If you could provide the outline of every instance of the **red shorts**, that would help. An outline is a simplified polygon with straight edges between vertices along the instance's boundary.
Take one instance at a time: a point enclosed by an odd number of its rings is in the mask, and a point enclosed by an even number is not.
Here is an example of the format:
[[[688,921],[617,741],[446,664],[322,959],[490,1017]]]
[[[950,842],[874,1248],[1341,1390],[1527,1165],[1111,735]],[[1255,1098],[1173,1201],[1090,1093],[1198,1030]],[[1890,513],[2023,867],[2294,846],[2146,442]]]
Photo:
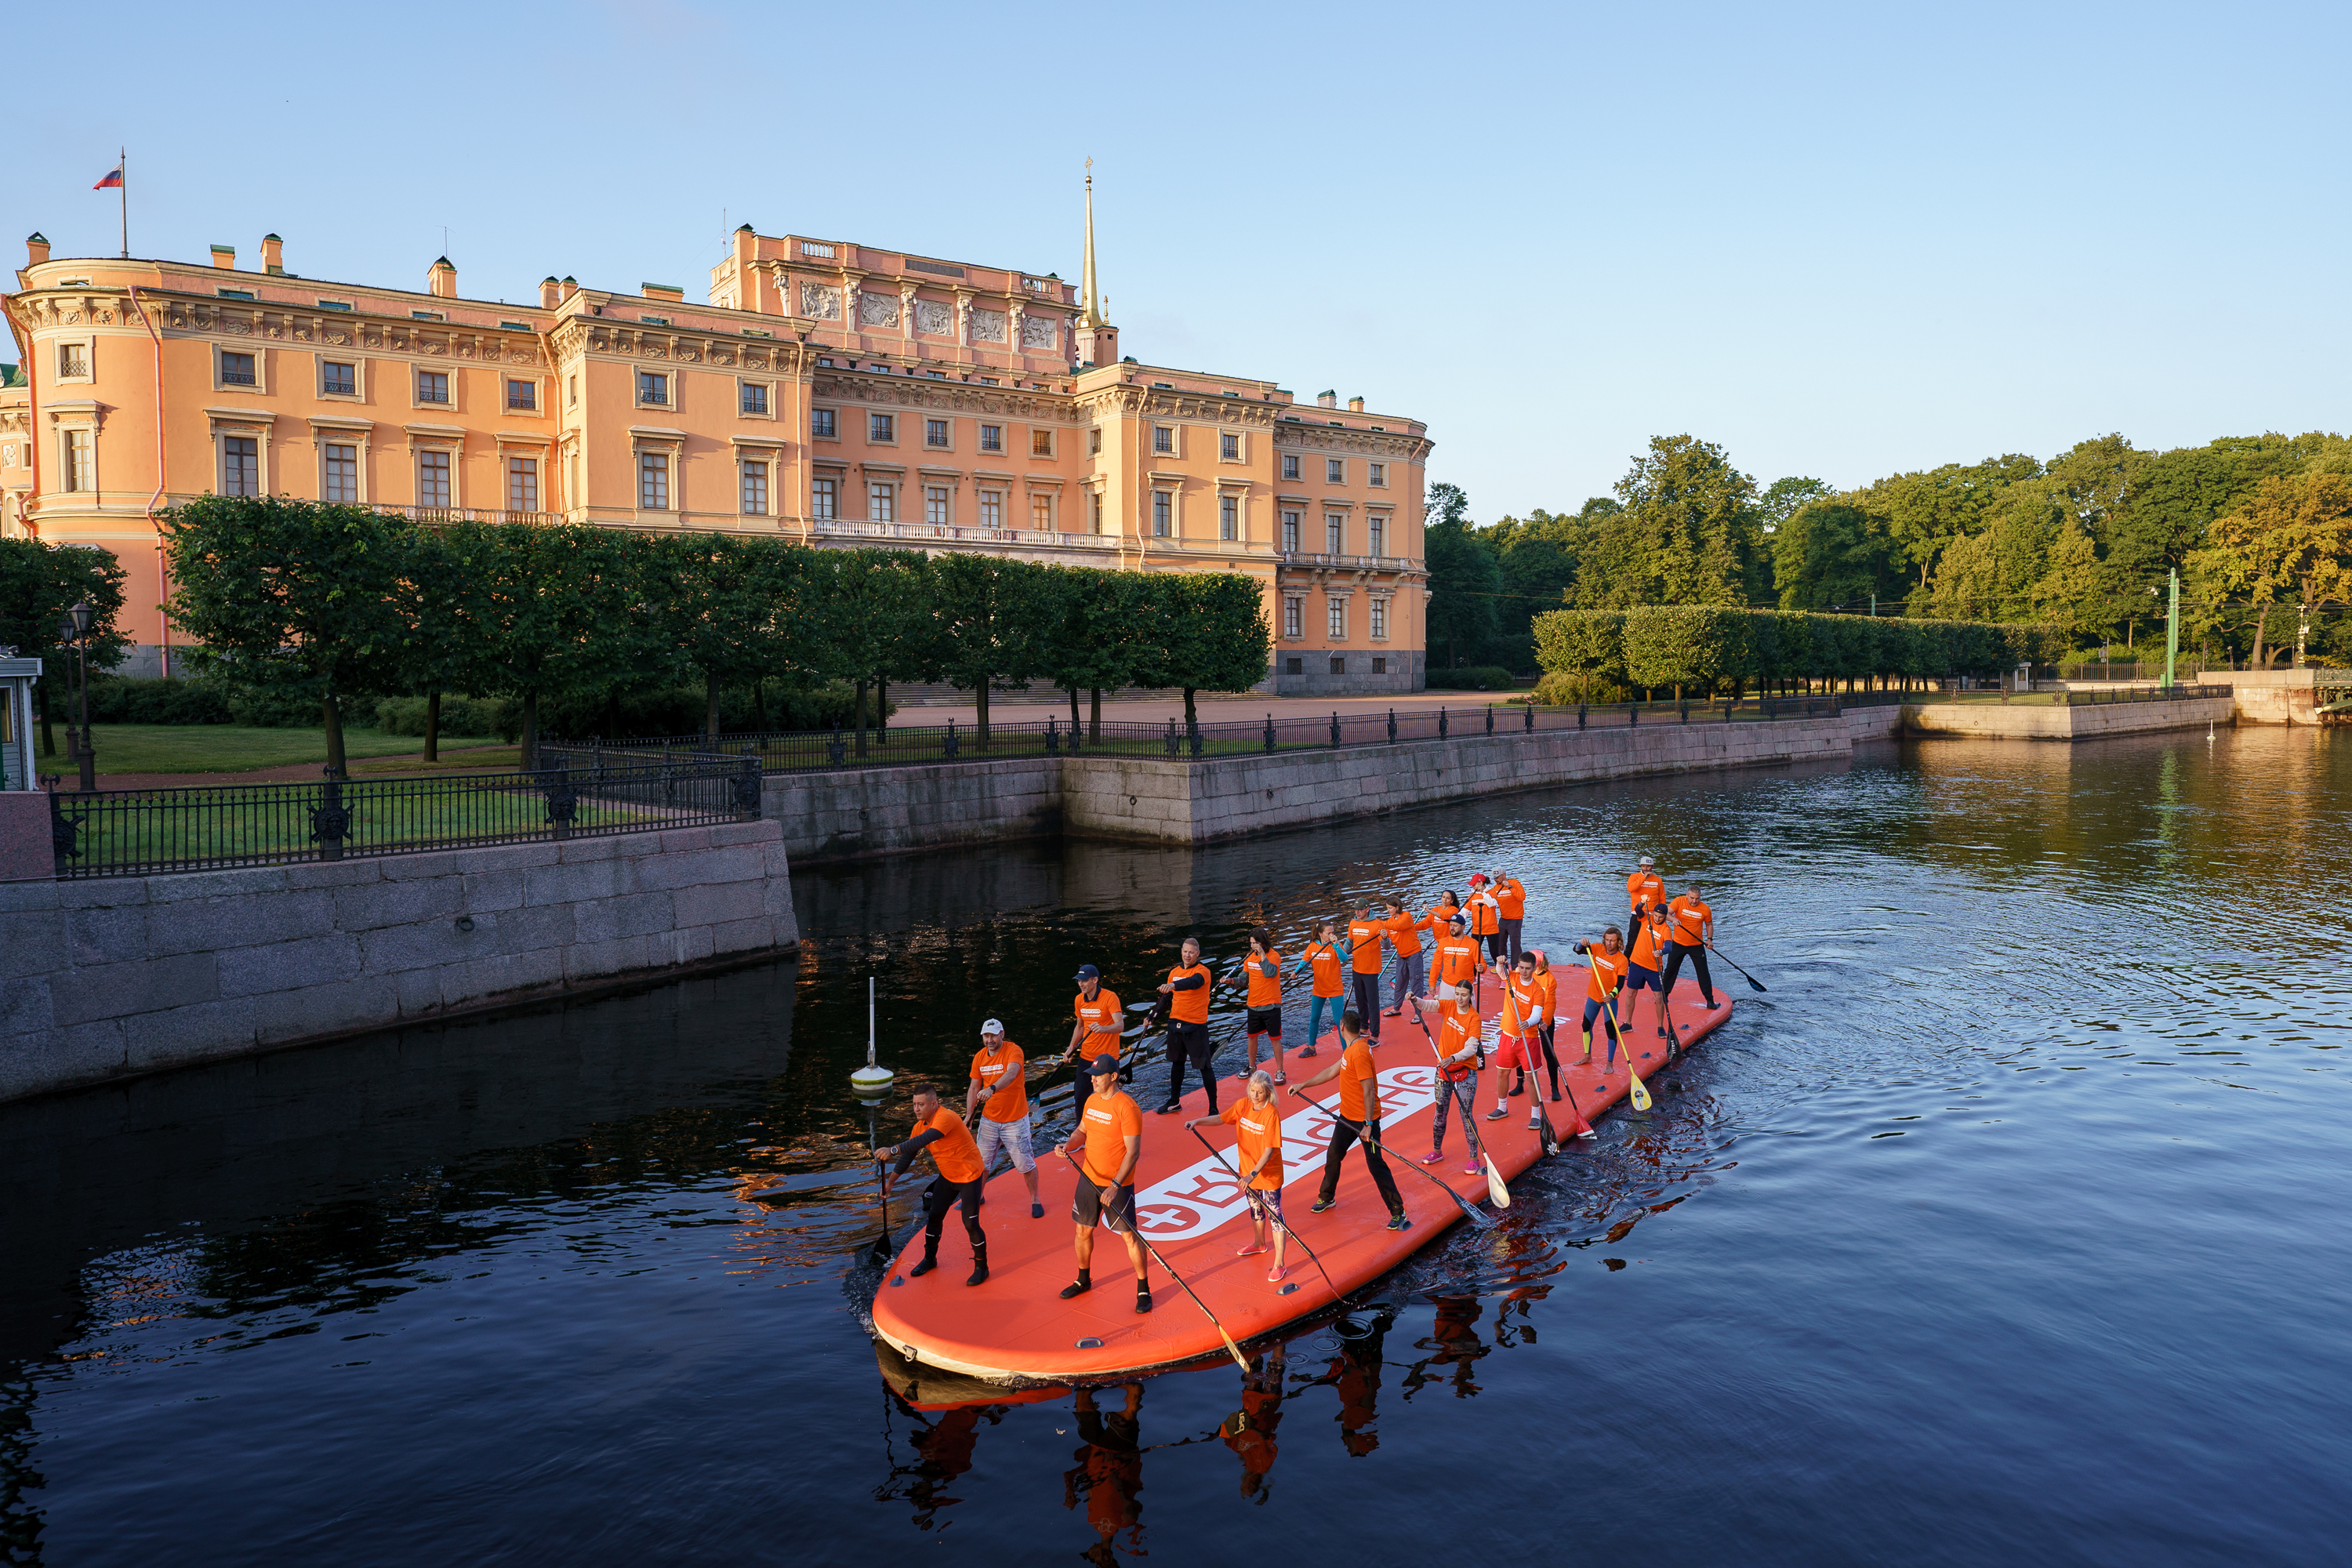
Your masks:
[[[1540,1065],[1538,1037],[1531,1034],[1526,1036],[1502,1034],[1494,1064],[1499,1068],[1519,1068],[1533,1070]]]

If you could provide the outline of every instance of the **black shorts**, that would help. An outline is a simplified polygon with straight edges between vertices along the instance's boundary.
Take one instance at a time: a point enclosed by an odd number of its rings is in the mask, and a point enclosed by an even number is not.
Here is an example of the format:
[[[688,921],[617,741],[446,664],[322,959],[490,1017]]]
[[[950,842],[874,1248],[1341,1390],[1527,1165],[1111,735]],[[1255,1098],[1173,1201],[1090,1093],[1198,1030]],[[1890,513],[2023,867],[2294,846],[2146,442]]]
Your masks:
[[[1659,972],[1635,963],[1630,964],[1625,988],[1629,991],[1638,991],[1644,988],[1660,989]]]
[[[1075,1190],[1072,1215],[1075,1224],[1090,1228],[1099,1224],[1117,1233],[1131,1233],[1133,1229],[1135,1191],[1132,1184],[1115,1187],[1099,1187],[1082,1173]]]
[[[1168,1048],[1171,1056],[1180,1052],[1196,1063],[1206,1064],[1213,1052],[1207,1024],[1178,1021],[1171,1024],[1168,1036]]]
[[[1247,1013],[1246,1032],[1255,1035],[1268,1035],[1279,1037],[1282,1033],[1282,1010],[1279,1005],[1260,1007],[1250,1007]]]

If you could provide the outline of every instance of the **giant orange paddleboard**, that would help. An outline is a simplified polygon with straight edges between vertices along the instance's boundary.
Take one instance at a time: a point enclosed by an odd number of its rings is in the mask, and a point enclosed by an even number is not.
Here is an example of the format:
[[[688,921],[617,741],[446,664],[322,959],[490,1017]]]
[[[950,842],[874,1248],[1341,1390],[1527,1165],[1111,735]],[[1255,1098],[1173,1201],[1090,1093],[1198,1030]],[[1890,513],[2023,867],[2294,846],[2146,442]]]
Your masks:
[[[1435,1099],[1434,1053],[1411,1014],[1388,1019],[1376,1055],[1384,1112],[1382,1140],[1412,1228],[1387,1230],[1388,1211],[1357,1151],[1349,1151],[1332,1210],[1311,1215],[1336,1109],[1336,1081],[1310,1091],[1325,1110],[1276,1089],[1283,1113],[1286,1219],[1294,1232],[1282,1283],[1268,1283],[1269,1254],[1236,1257],[1251,1234],[1247,1203],[1234,1177],[1181,1123],[1208,1111],[1204,1090],[1188,1095],[1179,1114],[1146,1114],[1136,1185],[1139,1229],[1237,1342],[1247,1342],[1318,1310],[1386,1273],[1464,1217],[1458,1205],[1414,1171],[1433,1176],[1475,1205],[1488,1199],[1484,1173],[1471,1172],[1457,1107],[1449,1118],[1444,1163],[1424,1165]],[[1124,1240],[1105,1228],[1096,1234],[1090,1292],[1065,1301],[1057,1293],[1074,1279],[1072,1166],[1040,1143],[1036,1166],[1045,1218],[1031,1220],[1020,1174],[1007,1169],[983,1189],[992,1277],[970,1288],[964,1229],[951,1213],[935,1270],[919,1279],[908,1272],[921,1252],[919,1226],[885,1275],[870,1310],[875,1334],[908,1363],[1003,1384],[1102,1380],[1225,1354],[1216,1326],[1156,1264],[1151,1269],[1155,1310],[1138,1313]],[[1556,1036],[1564,1088],[1591,1120],[1628,1095],[1625,1055],[1610,1068],[1603,1035],[1596,1033],[1591,1064],[1576,1064],[1582,988],[1562,969],[1567,1014]],[[1479,1075],[1477,1134],[1507,1183],[1541,1157],[1539,1134],[1528,1125],[1528,1099],[1513,1099],[1507,1120],[1484,1121],[1494,1096],[1492,1068]],[[1729,997],[1710,1012],[1686,980],[1671,1001],[1674,1022],[1685,1048],[1731,1016]],[[1641,1008],[1641,1035],[1626,1030],[1633,1068],[1645,1079],[1665,1062],[1652,1003]],[[1567,1099],[1545,1106],[1564,1142],[1575,1123]],[[1228,1163],[1234,1155],[1231,1128],[1200,1129]],[[1325,1063],[1290,1054],[1294,1084]],[[1244,1092],[1239,1076],[1220,1082],[1221,1107]],[[1488,981],[1481,1011],[1493,1014],[1499,988]]]

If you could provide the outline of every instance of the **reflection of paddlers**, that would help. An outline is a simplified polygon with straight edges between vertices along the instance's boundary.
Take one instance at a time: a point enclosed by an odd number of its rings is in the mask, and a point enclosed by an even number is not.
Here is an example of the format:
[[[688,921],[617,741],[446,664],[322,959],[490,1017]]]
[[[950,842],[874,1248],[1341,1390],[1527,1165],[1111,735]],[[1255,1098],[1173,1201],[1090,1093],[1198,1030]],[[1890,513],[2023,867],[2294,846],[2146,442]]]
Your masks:
[[[1700,884],[1693,882],[1685,895],[1673,900],[1668,910],[1673,941],[1662,984],[1664,994],[1670,996],[1675,979],[1686,957],[1697,976],[1704,1005],[1712,1011],[1720,1005],[1713,992],[1706,954],[1714,934],[1711,908],[1701,899]]]
[[[1212,1110],[1216,1109],[1217,1087],[1212,1061],[1213,1048],[1208,1030],[1212,973],[1200,963],[1201,946],[1197,939],[1187,937],[1181,947],[1181,963],[1171,970],[1169,979],[1157,989],[1169,999],[1171,1016],[1167,1048],[1171,1071],[1167,1100],[1158,1110],[1164,1115],[1181,1109],[1187,1062],[1196,1067]]]
[[[1082,1386],[1075,1394],[1076,1426],[1083,1443],[1074,1455],[1077,1467],[1066,1474],[1066,1502],[1073,1507],[1081,1489],[1087,1497],[1088,1520],[1099,1537],[1097,1546],[1086,1554],[1091,1560],[1113,1562],[1111,1542],[1119,1530],[1139,1531],[1140,1453],[1139,1426],[1140,1384],[1124,1385],[1122,1410],[1107,1415],[1098,1411],[1094,1390]],[[1139,1538],[1130,1534],[1130,1546]]]
[[[960,1116],[940,1105],[936,1092],[928,1083],[915,1084],[911,1097],[916,1123],[908,1142],[874,1152],[877,1163],[898,1162],[883,1179],[885,1205],[891,1187],[925,1149],[931,1149],[939,1173],[924,1191],[923,1205],[926,1219],[924,1256],[909,1273],[920,1277],[935,1268],[946,1213],[961,1205],[975,1266],[966,1284],[977,1286],[988,1278],[986,1240],[980,1215],[984,1167],[977,1144]]]
[[[1096,1226],[1106,1226],[1123,1238],[1136,1275],[1136,1310],[1148,1313],[1152,1307],[1144,1245],[1135,1230],[1133,1174],[1141,1152],[1140,1109],[1118,1086],[1119,1058],[1106,1052],[1088,1064],[1092,1089],[1072,1135],[1058,1151],[1076,1166],[1073,1212],[1077,1278],[1059,1293],[1067,1300],[1091,1289],[1090,1265]],[[1072,1157],[1076,1152],[1085,1154],[1082,1163]]]
[[[1346,1153],[1352,1143],[1361,1141],[1364,1163],[1391,1215],[1386,1229],[1403,1230],[1411,1226],[1401,1196],[1380,1146],[1381,1109],[1376,1067],[1360,1019],[1352,1011],[1342,1017],[1341,1031],[1344,1043],[1339,1060],[1290,1090],[1295,1097],[1307,1098],[1305,1091],[1335,1078],[1339,1079],[1339,1098],[1318,1194],[1310,1212],[1322,1213],[1333,1207]]]

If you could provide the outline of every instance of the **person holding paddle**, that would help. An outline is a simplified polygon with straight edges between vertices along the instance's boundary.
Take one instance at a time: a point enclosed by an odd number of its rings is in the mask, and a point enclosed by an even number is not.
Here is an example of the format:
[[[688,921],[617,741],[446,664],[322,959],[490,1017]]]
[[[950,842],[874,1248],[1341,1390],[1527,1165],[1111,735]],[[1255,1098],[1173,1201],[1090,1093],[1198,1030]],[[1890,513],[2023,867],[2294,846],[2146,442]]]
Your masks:
[[[1536,979],[1536,958],[1531,952],[1522,952],[1505,979],[1503,1002],[1499,1020],[1499,1048],[1496,1058],[1497,1102],[1486,1120],[1501,1120],[1507,1115],[1509,1099],[1528,1088],[1528,1073],[1536,1068],[1541,1025],[1545,1016],[1541,989]],[[1531,1099],[1529,1125],[1534,1126],[1541,1114]],[[1515,1086],[1506,1075],[1515,1068],[1518,1076]]]
[[[1695,880],[1685,895],[1673,900],[1668,910],[1673,940],[1662,984],[1662,1002],[1668,995],[1685,956],[1691,963],[1698,981],[1705,1007],[1713,1011],[1720,1005],[1713,992],[1706,954],[1713,939],[1712,911],[1701,897],[1701,886]]]
[[[1445,932],[1439,937],[1432,965],[1437,1001],[1442,1008],[1458,1000],[1467,1000],[1475,1015],[1476,1008],[1476,988],[1478,976],[1484,966],[1476,943],[1465,933],[1465,919],[1457,911],[1449,917]]]
[[[1628,930],[1638,932],[1648,924],[1648,911],[1652,907],[1663,907],[1666,901],[1663,879],[1655,872],[1654,858],[1645,855],[1641,858],[1637,869],[1626,877],[1630,913]]]
[[[1418,933],[1422,923],[1415,921],[1403,902],[1392,898],[1383,904],[1387,918],[1382,921],[1398,961],[1397,989],[1393,1005],[1383,1011],[1383,1016],[1401,1016],[1405,996],[1422,996],[1426,991],[1426,953]]]
[[[1284,1169],[1280,1109],[1275,1101],[1271,1076],[1262,1069],[1254,1069],[1246,1081],[1244,1099],[1220,1113],[1193,1119],[1185,1124],[1189,1130],[1221,1122],[1237,1130],[1236,1165],[1253,1219],[1253,1240],[1236,1250],[1237,1258],[1266,1252],[1271,1230],[1272,1264],[1266,1279],[1277,1284],[1286,1277],[1285,1252],[1287,1235],[1281,1210]]]
[[[1554,1048],[1558,1013],[1558,977],[1549,965],[1547,953],[1542,949],[1529,949],[1526,952],[1534,959],[1542,1011],[1540,1036],[1551,1100],[1556,1102],[1561,1099],[1559,1061]]]
[[[1606,928],[1600,942],[1578,942],[1570,951],[1586,959],[1591,971],[1587,984],[1588,995],[1582,1013],[1582,1060],[1589,1063],[1592,1047],[1592,1025],[1597,1017],[1604,1017],[1609,1026],[1609,1051],[1605,1061],[1612,1068],[1617,1046],[1617,1031],[1622,1026],[1614,1005],[1629,967],[1620,930],[1613,925]]]
[[[1389,933],[1385,924],[1375,920],[1373,907],[1368,902],[1358,910],[1348,929],[1352,989],[1351,1008],[1368,1022],[1376,1046],[1380,1038],[1379,978],[1383,967],[1382,941]]]
[[[1171,1019],[1166,1044],[1171,1073],[1167,1101],[1158,1109],[1161,1115],[1180,1110],[1188,1060],[1198,1069],[1211,1110],[1216,1110],[1216,1079],[1212,1063],[1213,1047],[1207,1028],[1213,975],[1200,961],[1202,947],[1197,938],[1186,937],[1180,950],[1180,963],[1170,971],[1169,979],[1156,989],[1169,999]]]
[[[1152,1303],[1144,1244],[1135,1229],[1134,1173],[1141,1152],[1140,1108],[1119,1087],[1119,1061],[1116,1054],[1105,1053],[1087,1065],[1092,1090],[1072,1134],[1057,1152],[1076,1167],[1073,1210],[1076,1278],[1058,1294],[1066,1300],[1091,1290],[1090,1264],[1096,1227],[1106,1226],[1122,1237],[1135,1271],[1138,1313],[1151,1311]]]
[[[1524,924],[1526,890],[1522,883],[1499,868],[1493,872],[1490,892],[1497,906],[1499,946],[1493,959],[1498,968],[1507,963],[1515,969],[1522,954],[1521,937]]]
[[[1123,1026],[1123,1004],[1118,996],[1103,984],[1097,966],[1084,963],[1074,976],[1079,987],[1074,1005],[1076,1024],[1061,1061],[1065,1065],[1082,1058],[1089,1060],[1101,1054],[1119,1055]]]
[[[1323,1213],[1333,1207],[1346,1153],[1351,1144],[1360,1141],[1365,1166],[1391,1215],[1385,1228],[1401,1231],[1409,1228],[1411,1223],[1380,1144],[1381,1107],[1376,1068],[1360,1017],[1352,1013],[1342,1016],[1340,1029],[1345,1045],[1338,1060],[1307,1081],[1291,1088],[1292,1096],[1306,1099],[1306,1091],[1337,1077],[1339,1081],[1339,1099],[1316,1201],[1310,1206],[1310,1213]]]
[[[1433,1150],[1421,1160],[1423,1164],[1441,1163],[1450,1106],[1457,1100],[1470,1157],[1464,1168],[1465,1173],[1479,1174],[1485,1168],[1483,1146],[1475,1128],[1476,1068],[1483,1043],[1475,999],[1465,1003],[1441,1000],[1439,1030],[1431,1037],[1439,1070],[1432,1124]],[[1425,1034],[1429,1031],[1426,1019],[1416,1004],[1416,1016]]]
[[[1296,967],[1312,973],[1310,1015],[1307,1040],[1301,1052],[1302,1058],[1317,1056],[1321,1017],[1327,1008],[1336,1024],[1344,1008],[1341,956],[1335,922],[1320,920],[1314,924],[1312,940],[1303,951]]]
[[[1258,1065],[1258,1041],[1262,1034],[1270,1039],[1269,1059],[1275,1084],[1286,1083],[1282,1024],[1281,956],[1271,934],[1262,927],[1250,932],[1248,955],[1244,962],[1248,1071],[1255,1072]]]
[[[1470,935],[1483,945],[1488,963],[1498,966],[1503,963],[1503,946],[1500,931],[1500,905],[1484,873],[1474,873],[1469,879],[1470,896],[1467,908],[1470,918]]]
[[[1641,924],[1629,956],[1628,998],[1623,1022],[1626,1027],[1637,1026],[1638,992],[1649,988],[1657,999],[1658,1035],[1666,1036],[1666,994],[1658,973],[1666,962],[1664,954],[1671,944],[1668,908],[1662,904],[1653,904]]]
[[[908,1142],[877,1150],[872,1156],[877,1163],[897,1162],[895,1168],[885,1173],[882,1184],[885,1210],[891,1187],[925,1149],[931,1149],[938,1173],[926,1188],[922,1198],[926,1219],[924,1257],[908,1271],[915,1278],[934,1270],[945,1218],[950,1207],[961,1207],[975,1265],[966,1285],[978,1286],[988,1279],[986,1241],[980,1216],[984,1166],[978,1146],[961,1118],[941,1105],[936,1091],[929,1083],[919,1079],[911,1087],[911,1107],[917,1121]]]
[[[1029,1194],[1033,1218],[1043,1218],[1030,1136],[1030,1110],[1025,1083],[1025,1058],[1020,1047],[1005,1038],[1003,1023],[992,1017],[981,1028],[982,1049],[973,1057],[964,1119],[969,1126],[979,1114],[976,1144],[984,1170],[998,1145],[1003,1147],[1011,1164],[1022,1173]]]

